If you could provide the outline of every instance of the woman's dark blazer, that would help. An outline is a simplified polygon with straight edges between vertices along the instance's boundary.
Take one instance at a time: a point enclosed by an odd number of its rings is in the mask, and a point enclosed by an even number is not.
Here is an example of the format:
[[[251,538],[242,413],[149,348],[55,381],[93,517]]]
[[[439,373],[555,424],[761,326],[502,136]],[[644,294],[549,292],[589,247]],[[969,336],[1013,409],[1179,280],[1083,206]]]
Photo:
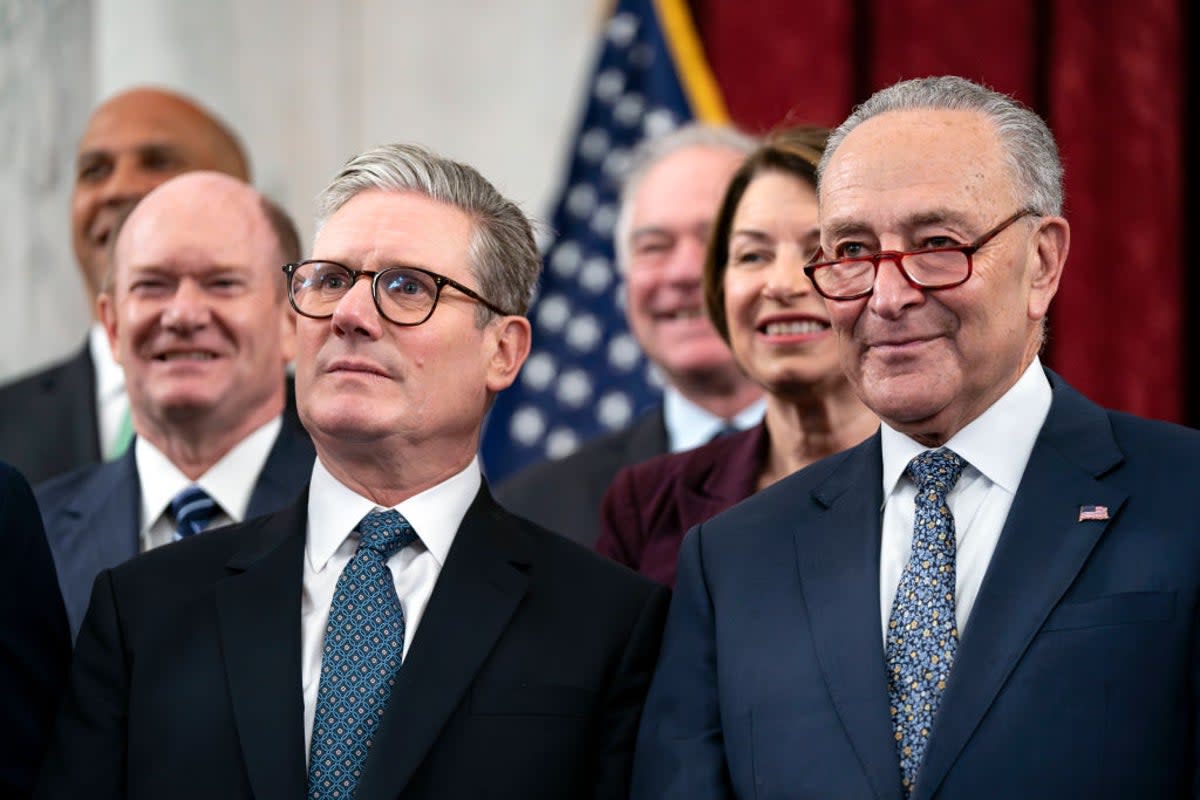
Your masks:
[[[726,436],[690,451],[659,456],[621,470],[606,493],[601,509],[601,533],[596,545],[597,551],[660,583],[671,586],[675,583],[677,555],[685,533],[693,526],[712,517],[753,494],[768,453],[770,440],[764,423],[750,429]]]

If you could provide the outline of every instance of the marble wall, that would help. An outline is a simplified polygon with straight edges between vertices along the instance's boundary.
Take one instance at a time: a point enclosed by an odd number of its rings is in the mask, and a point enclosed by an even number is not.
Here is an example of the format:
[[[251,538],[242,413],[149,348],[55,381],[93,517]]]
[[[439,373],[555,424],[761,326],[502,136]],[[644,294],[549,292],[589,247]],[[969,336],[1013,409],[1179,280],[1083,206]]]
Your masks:
[[[92,30],[93,0],[0,0],[0,259],[6,278],[0,301],[0,377],[17,374],[78,347],[90,316],[70,246],[68,219],[74,145],[94,99]]]
[[[392,0],[28,0],[0,0],[0,153],[0,256],[15,278],[0,296],[0,379],[25,371],[78,347],[89,317],[69,248],[68,202],[74,144],[91,107],[100,99],[133,85],[156,84],[186,92],[217,112],[241,134],[252,156],[256,184],[292,212],[310,243],[313,197],[348,157],[372,145],[389,141],[416,141],[473,164],[530,213],[544,217],[555,194],[606,0]]]

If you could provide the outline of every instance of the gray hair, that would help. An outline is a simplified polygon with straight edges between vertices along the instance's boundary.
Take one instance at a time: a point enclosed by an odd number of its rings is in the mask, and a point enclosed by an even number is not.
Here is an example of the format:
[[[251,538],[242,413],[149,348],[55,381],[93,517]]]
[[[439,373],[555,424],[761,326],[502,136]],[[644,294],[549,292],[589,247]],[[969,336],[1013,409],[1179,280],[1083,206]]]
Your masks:
[[[1027,199],[1026,206],[1043,215],[1061,215],[1063,204],[1063,168],[1053,135],[1041,117],[1012,97],[958,76],[942,76],[907,80],[878,91],[858,107],[831,135],[818,169],[818,182],[836,150],[851,131],[870,118],[891,111],[930,109],[980,112],[990,121],[1000,141],[1017,191]]]
[[[459,209],[472,220],[472,236],[469,248],[471,272],[478,281],[481,295],[507,312],[523,315],[528,311],[541,269],[541,261],[530,221],[517,205],[506,198],[476,170],[468,165],[443,158],[420,146],[405,144],[390,144],[373,148],[351,159],[317,198],[317,231],[337,211],[359,193],[374,190],[389,192],[413,192]],[[475,318],[480,328],[491,319],[493,312],[480,305]]]
[[[619,199],[619,210],[616,224],[614,245],[619,269],[623,272],[628,264],[633,212],[633,199],[645,175],[657,164],[675,153],[692,148],[726,149],[747,156],[760,144],[756,139],[731,127],[694,122],[686,124],[671,132],[660,137],[643,140],[632,152],[629,163],[623,175]]]

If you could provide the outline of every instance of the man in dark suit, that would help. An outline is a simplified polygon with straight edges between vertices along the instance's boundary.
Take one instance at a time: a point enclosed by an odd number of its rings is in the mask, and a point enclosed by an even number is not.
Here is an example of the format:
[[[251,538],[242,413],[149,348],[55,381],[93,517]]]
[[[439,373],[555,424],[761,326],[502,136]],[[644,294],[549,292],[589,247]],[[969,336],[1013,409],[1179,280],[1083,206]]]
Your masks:
[[[294,321],[277,268],[299,256],[298,236],[288,216],[241,180],[213,172],[190,172],[156,188],[131,213],[117,235],[112,274],[103,285],[98,305],[116,359],[124,369],[137,439],[121,459],[67,473],[38,486],[37,491],[73,633],[78,631],[96,575],[138,553],[211,527],[277,510],[295,498],[311,467],[314,449],[293,413],[286,413],[286,366],[294,351]]]
[[[962,78],[906,81],[875,94],[831,137],[820,175],[821,251],[806,270],[827,303],[848,377],[884,425],[864,444],[811,466],[693,530],[682,544],[677,587],[659,666],[643,718],[635,769],[634,798],[1105,798],[1192,796],[1197,784],[1196,605],[1200,597],[1200,526],[1191,495],[1200,480],[1200,436],[1194,431],[1103,410],[1039,364],[1042,326],[1067,256],[1070,229],[1062,215],[1061,167],[1053,137],[1041,119],[1015,101]]]
[[[237,138],[213,115],[189,99],[162,89],[136,88],[114,96],[96,108],[79,142],[71,209],[72,243],[90,305],[99,292],[108,267],[109,242],[116,220],[153,188],[182,171],[209,169],[249,180],[248,161]],[[119,456],[128,444],[130,428],[122,371],[112,360],[98,315],[87,342],[74,356],[0,388],[0,455],[19,469],[32,484],[79,467]]]
[[[624,429],[593,439],[566,458],[532,465],[497,486],[497,498],[514,511],[587,546],[594,544],[600,532],[600,509],[604,494],[620,468],[666,453],[692,449],[729,430],[750,428],[762,418],[761,388],[744,375],[704,313],[701,281],[708,234],[729,180],[756,142],[732,130],[696,124],[646,143],[636,154],[624,183],[615,235],[617,263],[625,275],[628,323],[640,346],[665,379],[664,402]]]
[[[296,384],[299,413],[318,450],[309,487],[297,502],[279,513],[168,547],[101,574],[79,639],[72,681],[37,794],[42,798],[297,798],[447,798],[624,798],[628,791],[634,736],[666,612],[668,591],[500,508],[486,490],[476,454],[484,415],[495,394],[511,384],[530,349],[526,310],[541,266],[528,220],[474,170],[412,146],[392,145],[353,158],[321,196],[314,259],[286,266],[298,320]]]
[[[0,586],[0,702],[4,723],[0,728],[0,796],[7,798],[28,798],[50,734],[52,721],[66,680],[71,650],[66,617],[35,499],[25,479],[10,466],[0,463]]]

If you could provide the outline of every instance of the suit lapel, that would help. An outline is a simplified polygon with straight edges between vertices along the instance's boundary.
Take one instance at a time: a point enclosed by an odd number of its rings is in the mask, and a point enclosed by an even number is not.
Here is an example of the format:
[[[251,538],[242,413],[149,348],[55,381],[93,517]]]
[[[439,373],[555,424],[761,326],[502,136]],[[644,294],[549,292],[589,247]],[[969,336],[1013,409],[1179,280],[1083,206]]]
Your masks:
[[[889,713],[880,616],[879,585],[880,517],[882,489],[880,438],[878,434],[847,453],[839,466],[813,492],[814,499],[825,511],[813,520],[802,520],[794,538],[802,591],[816,651],[832,700],[877,798],[900,798],[900,778]]]
[[[513,518],[497,506],[484,486],[462,522],[402,668],[377,734],[356,795],[361,800],[395,797],[409,781],[450,716],[458,706],[525,593],[528,581],[529,552],[524,533],[513,525]]]
[[[765,424],[760,424],[754,428],[724,437],[708,447],[722,448],[718,451],[704,450],[706,456],[689,461],[681,480],[676,482],[676,508],[686,509],[689,519],[708,519],[755,493],[757,479],[765,460],[769,443]]]
[[[1105,412],[1051,375],[1055,395],[1049,416],[1038,437],[966,628],[913,796],[932,796],[1049,614],[1073,582],[1110,522],[1078,520],[1081,505],[1104,505],[1114,518],[1127,494],[1098,480],[1122,460]]]
[[[293,417],[285,412],[282,425],[253,490],[247,507],[246,516],[249,519],[278,510],[291,502],[310,478],[314,457],[314,450],[308,435]]]
[[[79,491],[63,510],[64,524],[47,527],[52,534],[51,545],[55,555],[72,630],[77,631],[87,606],[94,579],[102,571],[137,556],[141,499],[132,446],[118,461],[97,467],[85,480]]]
[[[244,530],[245,547],[227,563],[232,574],[217,584],[216,593],[220,634],[237,730],[254,796],[263,800],[303,797],[306,789],[303,731],[303,699],[300,681],[300,608],[307,505],[307,490],[293,504],[277,514],[252,523]]]

